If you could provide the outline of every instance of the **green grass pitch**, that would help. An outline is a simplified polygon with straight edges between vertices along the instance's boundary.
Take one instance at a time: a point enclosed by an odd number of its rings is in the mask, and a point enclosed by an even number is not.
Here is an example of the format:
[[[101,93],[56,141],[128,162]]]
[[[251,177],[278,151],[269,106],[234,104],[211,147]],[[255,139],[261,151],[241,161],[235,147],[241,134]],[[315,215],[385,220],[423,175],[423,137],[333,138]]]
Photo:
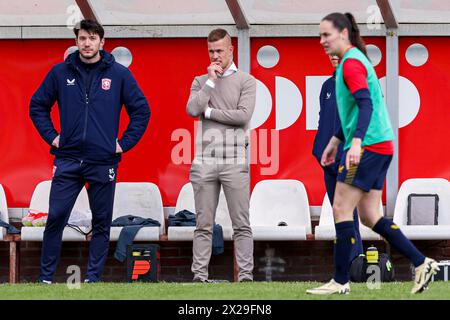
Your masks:
[[[109,283],[81,284],[79,289],[69,289],[66,284],[54,284],[50,285],[40,284],[17,284],[13,285],[5,284],[0,285],[0,299],[18,299],[23,300],[34,299],[43,300],[47,299],[66,300],[82,299],[87,300],[173,300],[298,300],[323,299],[356,300],[402,300],[407,299],[444,300],[450,300],[450,282],[436,282],[430,283],[429,290],[417,295],[410,294],[413,282],[382,283],[379,289],[369,289],[366,284],[351,284],[351,293],[347,295],[313,296],[305,294],[306,289],[320,285],[316,282],[264,282],[242,283],[176,283],[161,282],[157,283]]]

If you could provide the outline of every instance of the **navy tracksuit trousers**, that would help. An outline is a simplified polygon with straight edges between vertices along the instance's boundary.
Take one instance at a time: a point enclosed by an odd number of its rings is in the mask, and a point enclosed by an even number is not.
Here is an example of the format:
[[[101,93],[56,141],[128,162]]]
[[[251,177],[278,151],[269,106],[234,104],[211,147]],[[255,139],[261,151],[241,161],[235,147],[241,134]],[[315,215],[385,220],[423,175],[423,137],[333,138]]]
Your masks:
[[[336,163],[324,168],[324,179],[326,187],[326,191],[331,204],[333,204],[334,195],[337,182],[338,168],[339,163]],[[350,261],[357,257],[363,253],[363,246],[361,236],[359,230],[359,217],[356,208],[353,213],[353,217],[355,230],[355,245],[351,248],[353,248],[352,252],[350,256]]]
[[[100,280],[109,249],[110,225],[111,225],[115,191],[117,164],[111,165],[104,165],[90,164],[67,158],[57,158],[54,162],[54,174],[51,187],[49,203],[49,214],[44,233],[42,248],[40,280],[52,281],[60,256],[63,232],[78,195],[87,182],[88,186],[87,191],[92,214],[92,238],[89,249],[89,258],[86,279],[96,282]]]

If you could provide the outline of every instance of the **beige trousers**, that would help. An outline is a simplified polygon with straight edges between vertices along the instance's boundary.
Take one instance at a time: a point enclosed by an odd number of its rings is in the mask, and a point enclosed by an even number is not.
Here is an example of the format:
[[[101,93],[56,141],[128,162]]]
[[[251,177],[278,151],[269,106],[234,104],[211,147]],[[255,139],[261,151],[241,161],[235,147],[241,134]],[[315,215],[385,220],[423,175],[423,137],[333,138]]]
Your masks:
[[[239,270],[238,281],[253,280],[253,239],[249,219],[249,198],[250,194],[249,183],[249,172],[247,164],[227,164],[222,161],[218,161],[203,163],[193,163],[190,172],[190,180],[193,185],[197,218],[197,223],[193,241],[193,261],[191,270],[194,274],[194,280],[204,280],[208,279],[208,267],[212,250],[212,237],[214,221],[219,199],[220,190],[222,185],[227,203],[234,233],[233,238],[237,263]]]

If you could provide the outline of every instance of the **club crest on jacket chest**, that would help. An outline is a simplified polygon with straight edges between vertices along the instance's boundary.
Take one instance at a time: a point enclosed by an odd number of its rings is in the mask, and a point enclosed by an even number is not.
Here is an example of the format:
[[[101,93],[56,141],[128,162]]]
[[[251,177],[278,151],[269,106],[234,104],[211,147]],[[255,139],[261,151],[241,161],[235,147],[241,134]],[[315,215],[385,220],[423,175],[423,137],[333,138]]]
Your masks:
[[[103,78],[102,81],[102,89],[105,90],[110,90],[111,86],[111,81],[112,83],[111,79],[105,78]]]

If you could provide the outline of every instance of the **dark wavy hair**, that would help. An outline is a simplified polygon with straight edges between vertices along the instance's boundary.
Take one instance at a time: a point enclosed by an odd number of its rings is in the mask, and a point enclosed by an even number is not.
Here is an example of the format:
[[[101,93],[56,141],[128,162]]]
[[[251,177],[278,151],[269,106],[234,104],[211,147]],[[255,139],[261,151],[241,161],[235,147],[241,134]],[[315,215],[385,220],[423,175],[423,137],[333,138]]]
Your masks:
[[[77,23],[73,29],[73,30],[75,34],[77,38],[78,36],[79,30],[83,29],[84,30],[88,32],[90,34],[98,34],[101,40],[104,36],[104,30],[101,24],[96,21],[92,20],[82,20],[78,23]]]

